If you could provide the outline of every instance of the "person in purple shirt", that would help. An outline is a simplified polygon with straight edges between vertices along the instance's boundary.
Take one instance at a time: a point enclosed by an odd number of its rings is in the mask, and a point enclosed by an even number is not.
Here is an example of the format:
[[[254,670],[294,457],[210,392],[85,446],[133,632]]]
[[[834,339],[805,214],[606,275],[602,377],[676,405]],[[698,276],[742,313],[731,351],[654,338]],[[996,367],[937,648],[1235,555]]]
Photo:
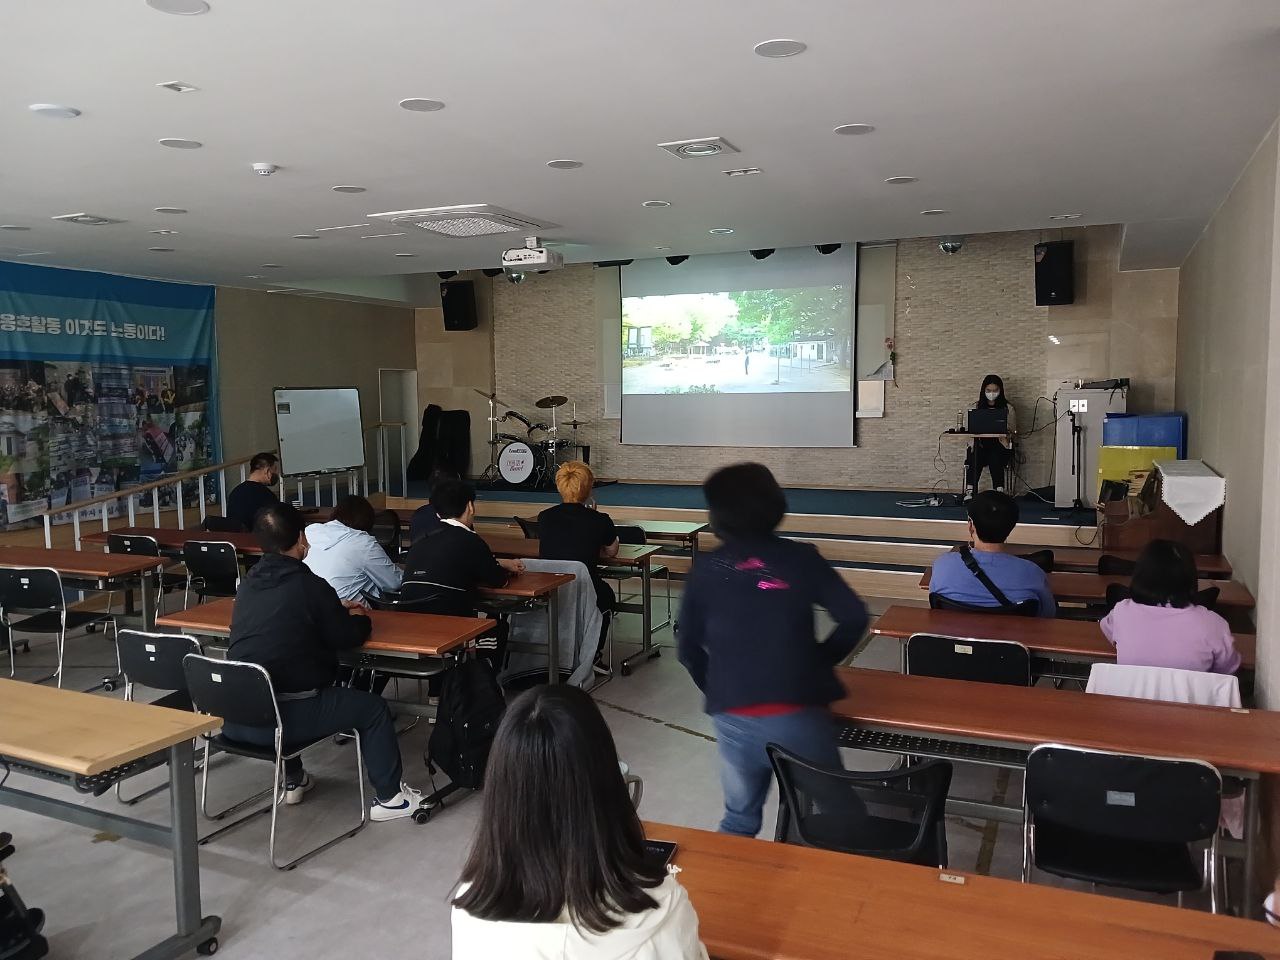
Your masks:
[[[1234,674],[1242,663],[1228,624],[1221,616],[1195,603],[1197,576],[1194,558],[1183,544],[1167,540],[1152,540],[1139,556],[1130,585],[1129,598],[1121,601],[1100,623],[1103,633],[1116,648],[1118,664],[1160,667],[1227,674]]]
[[[1056,603],[1044,571],[1031,561],[1006,552],[1004,544],[1017,524],[1019,512],[1016,502],[1008,495],[995,491],[985,491],[974,496],[966,505],[969,521],[970,550],[978,565],[997,588],[1014,604],[1033,599],[1039,602],[1038,615],[1042,617],[1056,617]],[[932,566],[929,592],[966,605],[997,608],[1003,605],[968,568],[961,553],[953,551],[936,558]]]

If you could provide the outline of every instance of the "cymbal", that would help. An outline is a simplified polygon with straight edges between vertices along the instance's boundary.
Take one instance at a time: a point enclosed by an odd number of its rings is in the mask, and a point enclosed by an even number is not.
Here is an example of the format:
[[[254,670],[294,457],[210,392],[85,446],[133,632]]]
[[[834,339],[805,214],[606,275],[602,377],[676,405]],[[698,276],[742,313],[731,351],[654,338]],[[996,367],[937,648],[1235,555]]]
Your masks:
[[[585,425],[589,421],[583,421],[576,419],[568,421],[563,421],[564,425],[576,428],[582,425]]]
[[[548,409],[557,408],[568,403],[568,398],[560,395],[550,395],[542,398],[536,401],[535,406],[541,409]]]

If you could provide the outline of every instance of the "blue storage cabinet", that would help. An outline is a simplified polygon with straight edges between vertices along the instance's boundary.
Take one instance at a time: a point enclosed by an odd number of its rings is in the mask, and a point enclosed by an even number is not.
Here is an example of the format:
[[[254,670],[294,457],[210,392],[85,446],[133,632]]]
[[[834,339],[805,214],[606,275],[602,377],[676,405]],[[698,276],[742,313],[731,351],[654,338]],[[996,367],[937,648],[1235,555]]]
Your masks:
[[[1186,414],[1180,411],[1154,414],[1107,414],[1103,427],[1103,445],[1108,446],[1164,446],[1177,448],[1179,459],[1186,459]]]

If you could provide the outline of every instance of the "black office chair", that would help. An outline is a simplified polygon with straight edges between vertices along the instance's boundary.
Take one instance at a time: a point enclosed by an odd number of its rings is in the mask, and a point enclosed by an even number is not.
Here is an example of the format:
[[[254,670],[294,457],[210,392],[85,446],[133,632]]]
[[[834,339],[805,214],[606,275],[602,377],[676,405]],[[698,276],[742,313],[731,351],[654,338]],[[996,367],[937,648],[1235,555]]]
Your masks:
[[[969,639],[914,633],[905,644],[904,673],[914,675],[1029,687],[1032,683],[1031,656],[1027,646],[1011,641]]]
[[[1136,562],[1127,559],[1106,554],[1102,554],[1098,559],[1096,572],[1100,575],[1118,575],[1131,576],[1136,568]]]
[[[1222,787],[1221,777],[1213,765],[1197,760],[1148,757],[1048,744],[1036,747],[1029,755],[1024,778],[1024,831],[1023,882],[1030,881],[1033,867],[1055,875],[1093,883],[1164,894],[1198,890],[1209,884],[1212,910],[1218,912],[1218,832]],[[1190,845],[1209,842],[1207,867],[1198,864]]]
[[[156,538],[148,535],[132,535],[113,533],[108,535],[108,553],[153,557],[163,557]],[[184,573],[167,572],[162,568],[156,568],[155,575],[157,598],[157,613],[162,612],[164,594],[170,591],[185,588],[187,578]],[[108,608],[115,596],[109,593]]]
[[[183,559],[188,572],[184,592],[184,608],[188,605],[190,592],[195,591],[199,603],[203,603],[208,597],[234,597],[239,587],[241,573],[237,550],[233,544],[223,541],[192,541],[185,542],[183,549]]]
[[[199,640],[189,635],[152,633],[123,628],[117,635],[116,642],[119,672],[125,677],[124,699],[131,702],[135,700],[135,685],[165,692],[163,697],[149,702],[155,706],[187,711],[194,711],[183,668],[183,659],[188,653],[201,654],[202,648]],[[116,783],[116,796],[121,803],[132,805],[168,788],[167,781],[131,799],[124,797],[121,782]]]
[[[599,570],[602,577],[616,582],[619,600],[622,596],[622,586],[624,581],[637,578],[639,574],[637,568],[620,565],[606,565]],[[653,564],[651,568],[651,578],[661,576],[665,584],[666,608],[666,618],[663,622],[652,625],[653,629],[661,629],[670,625],[672,618],[671,583],[670,571],[665,565]],[[615,528],[620,544],[643,545],[647,544],[647,535],[642,527],[620,525]]]
[[[945,868],[948,856],[945,823],[945,804],[952,776],[952,764],[938,759],[891,771],[850,771],[817,766],[772,742],[765,747],[779,784],[780,798],[775,841]]]
[[[516,516],[514,520],[520,528],[525,539],[538,539],[539,535],[539,525],[537,520],[532,520]]]
[[[210,532],[248,532],[246,528],[241,522],[225,516],[207,515],[200,525],[202,530]]]
[[[1055,556],[1053,550],[1045,549],[1023,554],[1022,557],[1041,568],[1046,573],[1051,573],[1054,569]]]
[[[0,569],[0,623],[7,637],[10,659],[10,679],[16,675],[15,632],[55,637],[57,664],[55,671],[34,681],[39,684],[56,678],[58,688],[62,686],[65,645],[67,631],[102,623],[115,623],[111,612],[68,610],[61,577],[57,570],[50,568],[20,568],[16,569]],[[23,651],[29,651],[29,641],[22,641]]]
[[[929,597],[930,608],[937,609],[1003,615],[1034,617],[1039,616],[1039,601],[1033,598],[1017,602],[1011,607],[1004,607],[997,605],[987,606],[956,601],[939,594],[930,592]]]
[[[393,562],[399,560],[402,552],[401,539],[401,526],[399,515],[391,510],[384,509],[376,512],[371,533]]]
[[[206,735],[201,786],[201,810],[207,818],[220,820],[270,794],[270,806],[256,810],[200,839],[201,846],[262,814],[270,813],[269,861],[277,870],[288,870],[363,829],[368,819],[363,758],[359,737],[354,736],[360,811],[360,823],[283,864],[277,861],[275,849],[278,810],[284,800],[284,761],[298,756],[311,747],[329,738],[285,743],[278,706],[269,674],[259,664],[215,659],[188,653],[183,660],[185,678],[195,708],[201,713],[219,717],[228,723],[274,730],[274,747],[262,747],[230,739],[222,733]],[[211,816],[207,807],[210,753],[215,746],[227,754],[273,763],[272,786]]]

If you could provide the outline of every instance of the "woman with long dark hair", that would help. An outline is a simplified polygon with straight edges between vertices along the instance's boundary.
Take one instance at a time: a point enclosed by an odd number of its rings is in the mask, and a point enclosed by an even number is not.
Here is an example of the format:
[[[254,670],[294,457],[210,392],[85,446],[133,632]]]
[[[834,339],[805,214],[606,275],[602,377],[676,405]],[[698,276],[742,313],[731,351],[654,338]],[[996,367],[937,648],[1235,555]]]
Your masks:
[[[708,960],[699,938],[697,917],[684,889],[666,868],[646,857],[644,834],[621,774],[613,738],[593,700],[577,687],[559,685],[534,687],[511,702],[494,739],[487,767],[480,820],[453,904],[453,960],[586,960]]]
[[[1004,493],[1008,466],[1012,458],[1012,439],[1016,432],[1016,409],[1007,399],[1002,378],[994,373],[984,377],[975,409],[991,409],[1002,408],[1007,410],[1007,436],[1002,438],[982,437],[974,439],[968,464],[965,500],[971,498],[976,492],[984,468],[989,471],[993,489]]]

